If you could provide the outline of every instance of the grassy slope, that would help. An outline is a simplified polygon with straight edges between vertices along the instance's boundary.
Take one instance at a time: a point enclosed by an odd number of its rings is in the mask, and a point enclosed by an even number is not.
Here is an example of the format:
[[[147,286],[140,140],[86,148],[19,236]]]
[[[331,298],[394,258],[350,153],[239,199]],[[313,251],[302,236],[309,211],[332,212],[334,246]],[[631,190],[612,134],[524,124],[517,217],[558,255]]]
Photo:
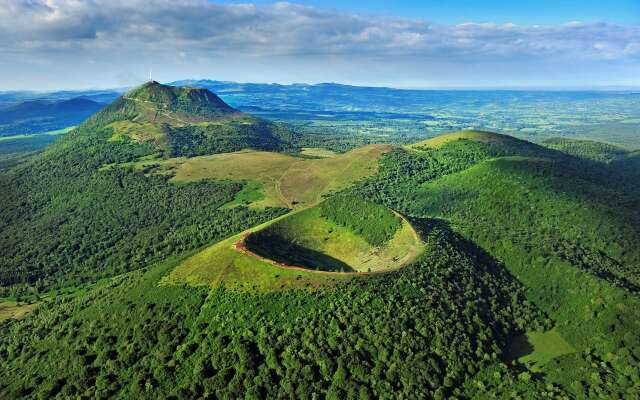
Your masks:
[[[167,150],[170,143],[169,128],[161,124],[156,124],[148,122],[116,121],[106,126],[113,130],[112,136],[107,140],[112,141],[122,141],[128,139],[140,144],[145,143],[151,143],[159,149],[163,150]]]
[[[322,148],[305,147],[301,149],[301,154],[308,156],[320,158],[325,158],[334,157],[338,155],[338,153],[334,152],[334,151]]]
[[[292,270],[281,268],[271,263],[243,253],[236,249],[236,245],[247,233],[265,230],[274,230],[286,238],[305,248],[324,253],[350,266],[356,271],[366,272],[370,270],[374,272],[396,269],[415,260],[423,250],[417,234],[407,221],[403,221],[403,225],[391,241],[378,248],[374,248],[348,229],[338,226],[321,217],[317,208],[298,211],[275,219],[215,244],[187,259],[179,265],[163,280],[164,284],[172,285],[185,283],[195,286],[209,286],[216,287],[221,285],[242,289],[253,289],[264,292],[284,289],[323,285],[350,279],[349,275],[331,274],[318,274],[313,271]]]
[[[416,233],[407,221],[402,220],[402,226],[388,242],[378,247],[374,247],[368,243],[359,235],[347,228],[338,225],[320,216],[320,211],[317,207],[305,210],[290,217],[285,218],[266,228],[261,232],[283,239],[285,243],[294,243],[298,246],[315,251],[333,258],[345,264],[355,271],[362,272],[376,272],[396,269],[416,259],[422,248]],[[255,241],[260,250],[259,254],[269,258],[272,251],[268,244],[262,245],[259,232]],[[300,265],[291,262],[287,264]],[[290,256],[285,258],[291,260]]]
[[[532,371],[540,371],[542,366],[554,359],[563,355],[575,352],[573,346],[566,342],[556,329],[552,329],[545,332],[536,331],[532,331],[515,339],[514,340],[509,350],[508,359],[516,359],[523,364],[532,364]]]
[[[372,174],[377,170],[377,160],[386,152],[393,148],[387,145],[370,145],[335,157],[320,159],[307,159],[279,153],[255,151],[246,151],[197,157],[187,159],[179,158],[162,161],[141,162],[136,165],[143,170],[151,165],[159,165],[162,170],[174,170],[173,182],[191,182],[210,178],[254,181],[263,184],[262,194],[264,198],[252,204],[257,207],[277,206],[292,207],[307,206],[318,202],[323,195],[345,188],[357,180]]]
[[[19,304],[14,301],[10,301],[0,301],[0,323],[8,319],[15,319],[19,320],[25,316],[30,312],[38,305],[37,303],[27,304]]]
[[[263,292],[267,292],[291,288],[300,288],[330,283],[340,280],[349,279],[347,277],[320,275],[312,272],[288,270],[281,268],[238,251],[235,246],[248,232],[255,232],[265,228],[289,216],[289,214],[262,224],[210,246],[182,262],[161,281],[163,285],[180,285],[185,283],[192,286],[198,286],[213,287],[224,286],[242,290],[248,289]]]
[[[385,206],[371,202],[365,201],[359,196],[333,196],[320,203],[320,215],[326,219],[336,224],[347,228],[356,233],[372,246],[379,246],[391,240],[400,228],[403,221],[401,217]]]

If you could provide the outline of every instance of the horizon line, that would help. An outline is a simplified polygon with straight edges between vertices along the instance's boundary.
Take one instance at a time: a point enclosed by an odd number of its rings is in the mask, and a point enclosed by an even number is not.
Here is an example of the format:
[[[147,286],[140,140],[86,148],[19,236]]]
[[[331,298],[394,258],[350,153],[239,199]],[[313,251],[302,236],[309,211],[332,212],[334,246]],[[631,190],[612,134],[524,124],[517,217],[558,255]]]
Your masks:
[[[545,85],[488,85],[484,86],[474,85],[444,85],[440,86],[436,85],[397,85],[375,84],[359,84],[330,81],[310,83],[308,82],[291,82],[287,83],[273,82],[245,82],[229,80],[220,80],[208,78],[185,78],[162,82],[163,84],[168,85],[182,81],[205,81],[218,82],[228,84],[251,84],[268,85],[291,86],[306,86],[335,85],[365,88],[370,88],[400,90],[433,91],[550,91],[562,91],[566,92],[575,91],[633,91],[640,90],[640,84],[636,85],[571,85],[567,86]],[[31,89],[0,89],[0,93],[17,93],[21,92],[42,93],[97,91],[122,91],[142,85],[147,81],[135,85],[119,86],[90,87],[78,88],[64,88],[43,90]]]

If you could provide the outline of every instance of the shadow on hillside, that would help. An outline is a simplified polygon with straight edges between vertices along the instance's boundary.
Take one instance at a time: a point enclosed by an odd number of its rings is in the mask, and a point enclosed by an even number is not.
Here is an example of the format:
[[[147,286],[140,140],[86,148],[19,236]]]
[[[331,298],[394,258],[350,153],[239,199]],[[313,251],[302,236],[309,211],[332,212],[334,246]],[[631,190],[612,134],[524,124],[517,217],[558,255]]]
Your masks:
[[[422,237],[427,237],[433,230],[439,230],[447,239],[449,243],[462,251],[473,260],[474,264],[480,267],[484,267],[486,271],[502,279],[519,282],[514,276],[509,273],[505,266],[474,242],[464,237],[453,230],[448,221],[442,219],[428,218],[411,218],[410,222]]]
[[[522,357],[532,354],[535,350],[534,346],[530,342],[527,336],[524,334],[515,337],[511,343],[508,350],[505,355],[504,361],[510,364],[515,361]]]
[[[409,220],[424,239],[432,234],[444,237],[447,243],[461,252],[470,259],[479,273],[487,273],[491,275],[493,280],[503,287],[510,287],[510,296],[521,296],[524,301],[524,292],[525,286],[514,276],[508,270],[503,264],[474,242],[454,231],[446,220],[438,219],[420,218]],[[535,349],[524,333],[516,329],[500,339],[499,344],[503,351],[503,361],[509,362],[532,353]],[[538,327],[542,330],[551,329],[549,317],[540,309],[536,307],[538,314],[542,319],[538,321],[544,326]],[[505,297],[500,300],[502,307],[511,307],[511,298]],[[509,364],[512,368],[526,370],[525,366]]]
[[[298,245],[278,235],[269,234],[265,232],[260,232],[246,237],[245,243],[248,249],[262,257],[290,266],[302,267],[306,269],[333,272],[357,272],[347,264],[335,258],[321,252]]]

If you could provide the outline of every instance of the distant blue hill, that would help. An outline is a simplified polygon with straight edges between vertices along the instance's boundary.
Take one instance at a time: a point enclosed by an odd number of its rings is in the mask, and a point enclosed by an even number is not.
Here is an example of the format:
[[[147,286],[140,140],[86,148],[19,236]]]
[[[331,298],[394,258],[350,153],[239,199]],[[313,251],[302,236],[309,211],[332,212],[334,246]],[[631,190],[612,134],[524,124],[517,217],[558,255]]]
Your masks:
[[[506,90],[448,90],[402,89],[383,87],[354,86],[334,83],[306,84],[291,84],[287,85],[258,83],[244,83],[210,80],[182,80],[170,83],[171,85],[186,86],[209,89],[220,96],[231,105],[246,110],[250,107],[259,107],[264,110],[303,110],[367,112],[426,113],[435,108],[452,106],[472,110],[487,105],[495,106],[499,108],[511,109],[514,103],[534,105],[552,102],[569,103],[585,101],[591,102],[623,95],[630,96],[630,92],[585,90],[581,91]]]
[[[77,125],[106,105],[84,97],[77,97],[65,100],[28,100],[0,108],[0,136],[9,136],[17,134],[26,134],[50,131],[64,128],[70,126]]]
[[[198,80],[191,79],[172,82],[171,85],[209,89],[232,107],[268,120],[293,124],[311,132],[335,133],[349,136],[378,134],[380,138],[402,135],[419,140],[445,132],[474,128],[497,131],[528,140],[538,141],[553,137],[576,137],[610,142],[636,148],[640,147],[640,93],[636,90],[502,90],[436,90],[354,86],[334,83],[308,84],[286,84],[244,83],[204,79]],[[106,104],[121,96],[125,88],[105,90],[62,91],[42,93],[22,91],[0,92],[0,109],[35,100],[49,102],[74,99],[79,97]],[[29,125],[0,125],[0,135],[35,132],[63,127],[60,120],[53,119],[31,120]]]

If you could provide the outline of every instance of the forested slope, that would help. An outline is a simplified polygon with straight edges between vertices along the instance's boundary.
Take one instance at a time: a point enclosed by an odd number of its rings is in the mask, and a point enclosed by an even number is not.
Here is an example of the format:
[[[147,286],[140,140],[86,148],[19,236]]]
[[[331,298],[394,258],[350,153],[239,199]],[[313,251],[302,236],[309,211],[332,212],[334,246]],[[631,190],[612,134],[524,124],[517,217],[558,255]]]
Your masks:
[[[547,149],[528,146],[519,151],[517,147],[504,147],[472,140],[455,140],[437,148],[422,148],[422,152],[398,151],[384,156],[378,175],[361,184],[355,192],[417,217],[437,217],[501,261],[510,272],[527,287],[528,298],[550,316],[562,335],[579,352],[561,357],[543,367],[539,380],[560,384],[573,395],[595,398],[637,396],[638,370],[635,366],[640,358],[640,342],[634,333],[639,327],[638,295],[640,248],[638,197],[627,177],[612,173],[610,166]],[[499,388],[493,383],[484,389],[472,385],[469,392],[479,395],[486,390],[507,397],[509,392]],[[491,380],[489,374],[480,379],[483,387]]]
[[[242,188],[242,184],[218,180],[176,185],[168,182],[168,177],[148,176],[131,168],[102,168],[106,165],[118,165],[155,155],[158,150],[154,143],[133,140],[129,137],[113,140],[113,128],[108,126],[115,117],[131,123],[140,116],[134,106],[132,113],[115,113],[110,109],[104,110],[41,153],[13,168],[0,172],[0,247],[4,250],[0,256],[0,296],[17,295],[86,282],[149,265],[170,255],[198,247],[279,215],[284,209],[249,210],[243,207],[225,209],[219,208],[231,201]],[[193,95],[197,101],[176,101],[165,106],[182,112],[193,111],[195,116],[208,116],[221,106],[214,103],[204,110],[208,97],[203,98]]]
[[[137,271],[105,283],[74,299],[60,298],[46,305],[25,320],[0,327],[0,396],[65,397],[85,396],[139,398],[303,398],[354,399],[379,398],[442,398],[461,394],[460,386],[477,372],[501,357],[511,335],[521,330],[547,325],[545,318],[523,298],[523,288],[482,251],[434,221],[424,220],[420,224],[429,251],[416,263],[390,275],[358,280],[327,290],[292,290],[265,295],[219,288],[209,291],[185,286],[157,286],[158,279],[176,263],[170,261],[147,272]],[[514,379],[506,372],[504,382]]]

